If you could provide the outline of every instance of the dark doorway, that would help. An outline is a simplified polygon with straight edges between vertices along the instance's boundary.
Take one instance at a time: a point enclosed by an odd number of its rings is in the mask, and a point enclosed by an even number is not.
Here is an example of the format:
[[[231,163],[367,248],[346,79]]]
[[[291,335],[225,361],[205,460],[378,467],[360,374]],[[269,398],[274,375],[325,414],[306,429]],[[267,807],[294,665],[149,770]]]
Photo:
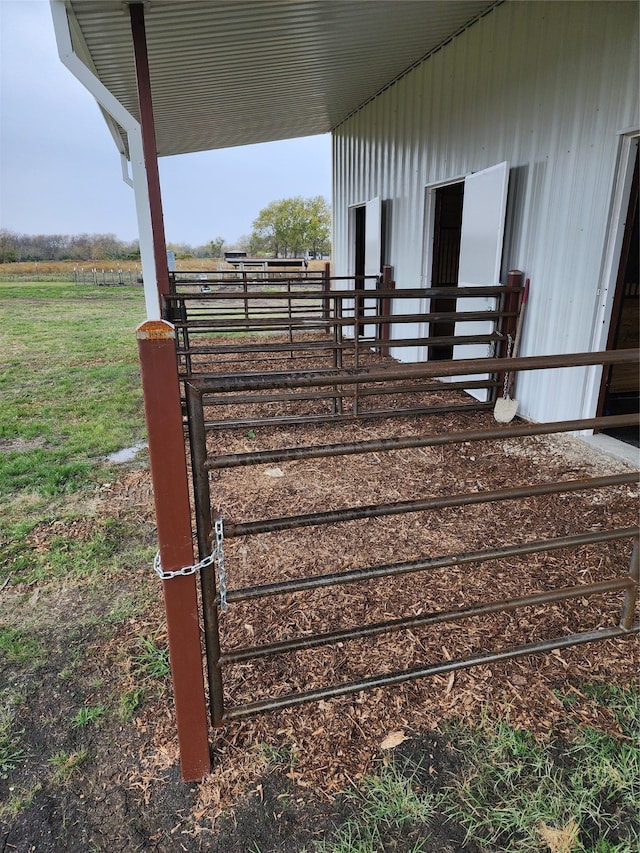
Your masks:
[[[621,251],[607,350],[639,347],[640,325],[639,261],[640,257],[638,192],[639,178],[638,142],[636,140],[635,166]],[[604,371],[599,407],[599,413],[609,415],[638,413],[640,409],[639,382],[639,366],[635,364],[615,365]],[[603,431],[616,438],[639,447],[639,433],[636,427],[628,427]]]
[[[431,275],[431,287],[456,287],[458,282],[464,188],[464,182],[460,182],[435,189],[435,204],[433,246],[433,257]],[[429,337],[452,337],[455,332],[455,323],[446,319],[430,322]],[[429,360],[442,360],[451,359],[453,355],[453,345],[445,344],[429,346]],[[456,311],[456,299],[432,299],[430,311],[434,313],[447,313]]]
[[[365,286],[364,278],[366,266],[366,207],[362,206],[355,209],[355,265],[356,287],[362,290]],[[364,297],[358,297],[357,302],[357,315],[362,317],[364,306]],[[364,336],[364,324],[359,324],[357,331],[359,337]]]

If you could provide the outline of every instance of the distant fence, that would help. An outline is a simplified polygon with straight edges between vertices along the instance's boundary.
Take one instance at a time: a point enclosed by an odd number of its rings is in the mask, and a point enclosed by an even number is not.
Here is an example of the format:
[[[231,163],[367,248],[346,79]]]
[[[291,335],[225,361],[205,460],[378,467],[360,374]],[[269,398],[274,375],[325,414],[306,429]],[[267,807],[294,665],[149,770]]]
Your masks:
[[[107,286],[120,285],[127,285],[142,284],[142,275],[140,269],[130,269],[126,270],[121,268],[108,270],[94,268],[90,269],[78,268],[73,271],[73,279],[76,284],[90,284]]]
[[[39,270],[36,264],[35,270],[17,273],[13,272],[4,272],[0,265],[0,281],[13,282],[47,281],[64,282],[72,282],[78,285],[111,286],[130,286],[142,284],[142,273],[139,267],[134,269],[114,268],[109,269],[92,267],[86,268],[80,266],[70,270],[58,271]]]

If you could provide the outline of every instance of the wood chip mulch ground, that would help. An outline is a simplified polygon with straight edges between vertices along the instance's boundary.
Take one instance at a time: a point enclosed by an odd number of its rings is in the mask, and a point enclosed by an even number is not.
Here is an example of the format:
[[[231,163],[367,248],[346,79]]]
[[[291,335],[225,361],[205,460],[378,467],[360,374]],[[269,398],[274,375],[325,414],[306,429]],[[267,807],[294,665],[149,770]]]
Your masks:
[[[278,711],[225,725],[213,734],[214,772],[200,787],[199,818],[212,817],[258,781],[270,751],[291,755],[289,777],[300,786],[332,794],[369,773],[389,734],[396,740],[433,730],[444,720],[459,717],[473,723],[500,713],[540,737],[565,733],[563,696],[574,695],[574,711],[584,723],[617,731],[614,718],[584,695],[580,686],[587,682],[627,684],[637,676],[639,657],[637,635],[474,668]],[[632,470],[630,465],[598,454],[578,439],[564,435],[499,440],[321,459],[299,460],[211,473],[212,508],[235,522],[546,482],[581,479]],[[226,540],[225,557],[228,589],[487,548],[637,524],[639,487],[634,483],[602,489],[345,522]],[[627,540],[445,568],[233,604],[219,619],[223,650],[451,609],[621,576],[629,571],[631,540]],[[231,707],[267,698],[459,658],[618,624],[623,593],[586,597],[425,628],[415,628],[232,665],[224,669],[225,702]],[[209,453],[249,452],[255,449],[359,441],[375,438],[495,427],[491,411],[322,425],[218,430],[209,435]],[[148,769],[177,758],[171,715],[139,722],[162,749],[147,752]],[[132,471],[113,487],[112,500],[126,487],[130,498],[144,486],[148,473]],[[464,394],[443,389],[440,400],[464,399]],[[405,395],[399,405],[414,405],[414,397]]]

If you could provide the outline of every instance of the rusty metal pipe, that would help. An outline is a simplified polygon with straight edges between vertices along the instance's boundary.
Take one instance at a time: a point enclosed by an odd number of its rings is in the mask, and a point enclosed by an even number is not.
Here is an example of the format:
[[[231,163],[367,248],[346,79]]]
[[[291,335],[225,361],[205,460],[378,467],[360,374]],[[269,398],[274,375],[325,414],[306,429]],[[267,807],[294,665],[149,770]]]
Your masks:
[[[631,584],[625,596],[622,611],[620,623],[620,627],[626,630],[631,630],[633,623],[634,612],[638,595],[638,587],[640,583],[640,543],[637,538],[634,543],[630,564],[628,579]]]
[[[547,483],[481,492],[472,492],[419,499],[412,501],[404,501],[388,504],[370,505],[327,511],[225,525],[225,536],[231,538],[305,527],[331,524],[374,517],[383,517],[444,508],[481,504],[502,501],[596,489],[637,482],[637,472],[634,472],[584,480],[577,480]]]
[[[472,401],[468,403],[431,405],[420,408],[373,410],[368,409],[358,412],[345,412],[338,414],[331,413],[303,416],[262,417],[217,421],[206,421],[205,426],[207,431],[250,426],[276,426],[310,424],[316,424],[334,422],[348,423],[368,419],[403,417],[413,417],[437,414],[445,414],[457,411],[473,412],[490,410],[493,406],[493,402],[483,402]],[[488,382],[483,387],[490,387],[494,383]]]
[[[513,545],[458,554],[396,563],[306,577],[287,581],[228,590],[227,599],[229,603],[285,594],[291,594],[308,590],[391,577],[423,571],[434,570],[490,561],[594,544],[600,544],[638,536],[640,530],[637,526],[597,532],[558,537],[548,540],[537,540]]]
[[[597,583],[560,588],[551,591],[461,608],[453,610],[407,617],[370,624],[356,628],[336,630],[322,634],[308,635],[252,647],[242,647],[225,652],[220,659],[221,666],[254,659],[262,659],[274,655],[295,652],[378,635],[460,621],[465,619],[512,611],[522,608],[562,601],[574,598],[598,595],[630,589],[636,585],[630,577],[615,578]]]
[[[205,465],[209,470],[288,461],[293,460],[329,457],[445,445],[463,442],[500,440],[510,438],[559,433],[583,429],[607,429],[638,425],[640,421],[637,415],[620,415],[594,418],[531,424],[481,430],[472,430],[426,436],[412,436],[370,440],[360,442],[285,448],[278,450],[267,450],[236,454],[220,455],[207,459]]]
[[[211,500],[208,473],[205,468],[206,454],[206,437],[199,397],[186,382],[186,397],[189,427],[189,443],[191,455],[195,509],[199,554],[200,560],[210,555],[212,526],[211,511]],[[218,613],[215,603],[216,595],[216,585],[215,572],[208,570],[201,570],[200,577],[203,605],[204,634],[208,665],[209,702],[212,723],[215,727],[220,724],[224,711],[222,677],[219,664],[220,652]]]
[[[217,396],[207,395],[203,396],[203,407],[238,405],[239,403],[257,405],[269,402],[284,402],[314,400],[326,400],[335,397],[350,398],[354,393],[351,386],[343,390],[330,389],[321,391],[287,392],[269,392],[257,394],[221,394]],[[371,388],[360,388],[359,397],[410,394],[418,392],[442,392],[443,386],[439,383],[413,386],[390,386]],[[447,383],[446,391],[452,388],[485,388],[489,382],[484,380],[473,380],[459,383]],[[628,415],[617,417],[634,418]],[[402,410],[403,415],[407,410]]]
[[[398,289],[382,287],[378,289],[361,288],[337,289],[325,290],[319,280],[317,289],[295,291],[294,298],[307,299],[344,301],[359,297],[373,300],[382,297],[404,299],[429,298],[435,297],[450,298],[459,297],[464,299],[479,296],[494,296],[514,291],[506,286],[451,287],[433,288],[402,288]],[[263,290],[266,282],[257,280],[248,280],[248,285],[253,285],[258,289],[245,292],[219,290],[203,293],[166,294],[166,302],[175,304],[193,302],[204,304],[218,300],[241,301],[246,297],[249,301],[264,300],[282,300],[286,290],[286,281],[282,290],[276,291],[272,290],[268,291]],[[236,285],[240,282],[228,282],[229,286]],[[219,284],[224,287],[226,281]]]
[[[338,384],[353,384],[363,382],[381,382],[393,379],[424,378],[436,378],[446,376],[460,376],[474,374],[483,368],[498,372],[502,370],[517,371],[613,364],[634,363],[640,358],[640,349],[633,349],[521,357],[506,359],[472,359],[430,362],[383,368],[376,367],[344,368],[340,371],[330,370],[312,375],[298,372],[273,375],[257,374],[249,379],[246,375],[237,380],[231,375],[217,382],[212,378],[203,379],[199,377],[193,377],[194,387],[203,392],[207,391],[258,390],[267,388],[320,386]]]
[[[181,320],[175,325],[179,327],[187,326],[194,331],[202,330],[207,332],[213,329],[227,330],[239,327],[244,328],[267,329],[280,327],[302,329],[324,328],[330,325],[340,325],[347,327],[354,325],[352,317],[335,318],[327,320],[322,317],[318,306],[317,313],[313,314],[292,308],[291,317],[275,317],[271,315],[273,308],[265,309],[262,317],[257,310],[255,315],[243,317],[226,316],[218,314],[210,317],[192,318]],[[407,324],[419,321],[430,322],[446,321],[459,322],[468,322],[478,320],[495,320],[507,316],[503,311],[460,311],[462,312],[415,313],[399,314],[393,315],[391,322],[395,324]],[[373,324],[389,324],[389,315],[377,314],[366,314],[366,322]],[[377,339],[386,341],[391,339],[380,336],[378,331]]]
[[[626,636],[630,633],[640,631],[640,625],[634,625],[629,633],[618,627],[612,627],[574,634],[559,638],[524,644],[504,651],[485,654],[428,666],[374,676],[354,681],[259,701],[233,707],[225,712],[224,721],[231,721],[282,708],[297,706],[308,702],[337,697],[380,687],[386,687],[420,678],[450,673],[464,668],[493,663],[596,641]]]

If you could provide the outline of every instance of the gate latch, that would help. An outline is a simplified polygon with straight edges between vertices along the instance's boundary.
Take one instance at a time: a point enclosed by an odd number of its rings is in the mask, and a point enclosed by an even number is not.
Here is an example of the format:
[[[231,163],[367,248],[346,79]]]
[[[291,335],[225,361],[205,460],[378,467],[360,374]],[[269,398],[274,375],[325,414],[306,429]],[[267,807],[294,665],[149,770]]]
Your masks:
[[[161,564],[160,552],[156,553],[152,566],[162,581],[169,580],[176,577],[192,575],[204,568],[217,564],[218,586],[221,612],[227,612],[228,608],[227,599],[226,574],[224,558],[224,524],[222,516],[215,519],[214,528],[215,546],[210,554],[197,563],[171,571],[164,571]]]

